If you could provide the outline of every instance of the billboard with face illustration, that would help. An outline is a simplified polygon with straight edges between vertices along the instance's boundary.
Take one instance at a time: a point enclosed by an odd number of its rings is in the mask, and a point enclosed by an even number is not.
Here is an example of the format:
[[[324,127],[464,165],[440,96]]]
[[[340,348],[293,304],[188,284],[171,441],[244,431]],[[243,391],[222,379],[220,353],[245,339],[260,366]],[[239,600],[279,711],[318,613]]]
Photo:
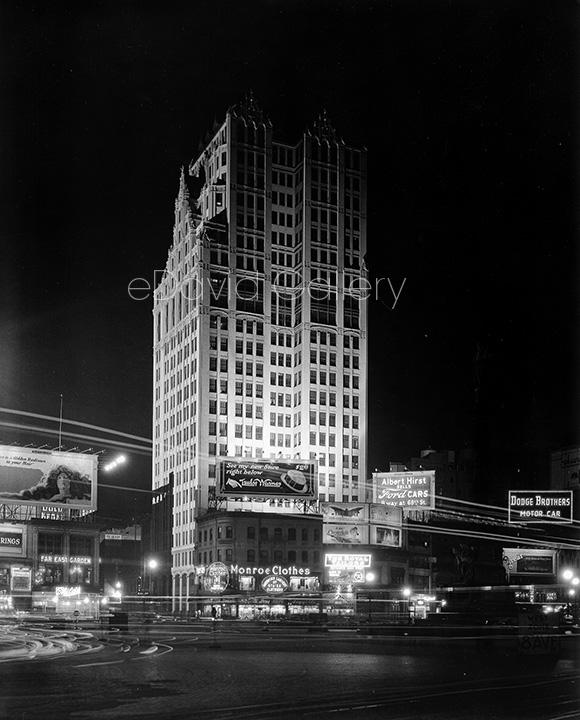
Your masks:
[[[0,446],[0,503],[22,505],[50,506],[96,510],[97,504],[97,475],[98,457],[94,455],[59,452],[40,449],[9,446]]]

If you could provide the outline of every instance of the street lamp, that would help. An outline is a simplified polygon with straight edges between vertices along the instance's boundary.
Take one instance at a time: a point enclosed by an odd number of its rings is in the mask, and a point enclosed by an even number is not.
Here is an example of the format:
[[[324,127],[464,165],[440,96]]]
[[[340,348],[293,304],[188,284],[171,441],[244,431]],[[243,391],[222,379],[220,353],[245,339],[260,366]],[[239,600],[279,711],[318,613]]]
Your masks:
[[[564,569],[562,573],[562,577],[565,581],[569,581],[573,579],[574,575],[573,571],[570,569]]]
[[[404,587],[402,590],[402,594],[403,596],[407,601],[408,620],[408,624],[411,624],[411,616],[410,597],[412,593],[412,589],[408,587]]]
[[[103,466],[103,470],[106,472],[110,472],[118,466],[125,463],[127,459],[125,455],[118,455],[115,459]]]
[[[370,625],[372,614],[371,616],[372,610],[372,598],[370,588],[369,588],[367,593],[368,599],[368,622]],[[369,585],[375,581],[376,575],[372,572],[368,572],[365,576],[366,581]]]

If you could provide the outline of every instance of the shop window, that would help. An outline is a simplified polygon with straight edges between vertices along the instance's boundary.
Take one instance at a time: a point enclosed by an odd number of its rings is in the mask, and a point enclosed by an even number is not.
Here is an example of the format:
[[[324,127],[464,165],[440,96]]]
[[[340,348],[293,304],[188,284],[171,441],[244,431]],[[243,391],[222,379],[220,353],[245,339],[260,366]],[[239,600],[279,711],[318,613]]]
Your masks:
[[[92,556],[93,552],[93,538],[85,535],[70,535],[70,556]]]
[[[38,548],[39,554],[62,554],[63,550],[63,535],[52,533],[38,533]]]

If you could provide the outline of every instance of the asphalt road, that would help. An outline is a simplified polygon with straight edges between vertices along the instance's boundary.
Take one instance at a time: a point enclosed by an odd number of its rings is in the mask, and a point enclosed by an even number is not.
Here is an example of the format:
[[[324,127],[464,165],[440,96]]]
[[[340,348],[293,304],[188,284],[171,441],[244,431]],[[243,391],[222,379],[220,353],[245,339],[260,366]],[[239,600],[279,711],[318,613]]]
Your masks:
[[[485,644],[470,637],[397,637],[369,636],[345,630],[325,632],[303,628],[262,628],[232,625],[201,623],[194,625],[158,625],[147,628],[131,627],[128,633],[62,629],[35,626],[3,628],[0,638],[0,717],[9,719],[70,718],[85,720],[128,718],[192,718],[221,720],[249,718],[415,719],[420,718],[475,720],[542,718],[556,720],[580,718],[578,636],[566,638],[559,660],[521,653],[498,637]]]

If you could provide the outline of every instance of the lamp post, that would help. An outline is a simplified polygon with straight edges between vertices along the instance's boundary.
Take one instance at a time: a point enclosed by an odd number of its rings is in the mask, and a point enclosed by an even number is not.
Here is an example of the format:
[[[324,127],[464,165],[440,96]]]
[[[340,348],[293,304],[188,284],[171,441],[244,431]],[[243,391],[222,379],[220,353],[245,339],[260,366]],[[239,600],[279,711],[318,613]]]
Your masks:
[[[154,595],[155,587],[154,576],[154,572],[158,569],[159,565],[159,561],[154,557],[148,559],[146,563],[147,573],[147,591],[150,596]]]
[[[405,598],[407,602],[408,624],[411,624],[411,616],[410,599],[412,592],[411,588],[405,586],[402,590],[402,594],[404,598]]]
[[[575,622],[576,597],[577,593],[580,589],[579,587],[580,583],[580,578],[576,576],[573,570],[569,568],[565,568],[561,573],[561,578],[566,582],[567,592],[566,590],[567,598],[567,610],[572,616],[572,621]]]
[[[371,589],[370,585],[374,582],[376,575],[372,572],[367,572],[365,578],[367,584],[368,606],[368,623],[370,626],[372,614],[372,600]]]

